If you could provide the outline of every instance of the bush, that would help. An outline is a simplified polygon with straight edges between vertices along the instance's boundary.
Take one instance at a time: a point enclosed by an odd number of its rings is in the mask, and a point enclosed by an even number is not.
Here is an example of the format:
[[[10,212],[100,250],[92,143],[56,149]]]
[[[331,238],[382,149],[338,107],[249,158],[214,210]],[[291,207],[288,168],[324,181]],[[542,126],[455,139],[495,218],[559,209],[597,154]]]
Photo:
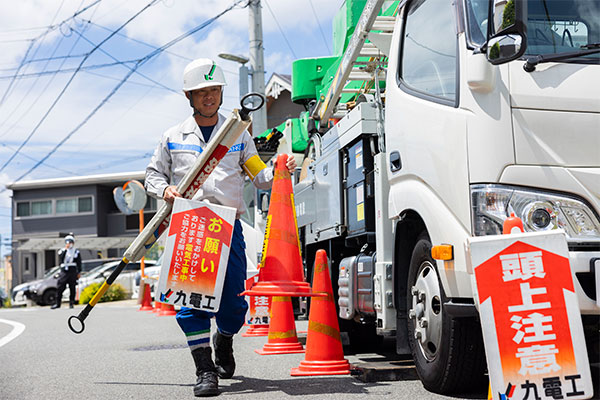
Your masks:
[[[106,292],[99,300],[99,302],[106,302],[122,300],[126,299],[126,294],[125,290],[122,285],[117,283],[110,286]],[[84,289],[80,296],[79,304],[87,304],[93,297],[97,293],[101,286],[101,283],[93,283]]]

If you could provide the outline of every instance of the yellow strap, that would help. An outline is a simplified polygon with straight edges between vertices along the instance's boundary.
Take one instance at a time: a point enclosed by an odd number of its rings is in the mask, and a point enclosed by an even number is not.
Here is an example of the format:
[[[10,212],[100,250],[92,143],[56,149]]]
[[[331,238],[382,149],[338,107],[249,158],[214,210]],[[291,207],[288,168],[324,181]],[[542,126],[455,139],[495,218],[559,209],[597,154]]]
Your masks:
[[[269,332],[268,335],[268,339],[285,339],[297,337],[296,331],[295,329],[284,332]]]
[[[339,330],[324,324],[317,322],[313,321],[309,321],[308,329],[314,332],[318,332],[328,336],[337,341],[341,342]]]
[[[254,155],[244,163],[243,168],[246,173],[253,181],[256,175],[266,167],[265,163],[262,161],[258,155]]]

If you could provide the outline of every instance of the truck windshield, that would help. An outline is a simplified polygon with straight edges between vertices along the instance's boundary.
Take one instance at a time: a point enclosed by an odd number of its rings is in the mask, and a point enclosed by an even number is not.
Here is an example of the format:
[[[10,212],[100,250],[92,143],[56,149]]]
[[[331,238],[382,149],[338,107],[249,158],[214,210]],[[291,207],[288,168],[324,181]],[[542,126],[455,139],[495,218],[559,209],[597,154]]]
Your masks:
[[[527,0],[527,47],[525,56],[571,53],[600,46],[600,0]],[[469,42],[476,46],[480,46],[486,41],[488,0],[466,0],[466,8],[469,38]],[[566,62],[591,62],[596,63],[600,61],[600,53],[595,53],[561,61]]]

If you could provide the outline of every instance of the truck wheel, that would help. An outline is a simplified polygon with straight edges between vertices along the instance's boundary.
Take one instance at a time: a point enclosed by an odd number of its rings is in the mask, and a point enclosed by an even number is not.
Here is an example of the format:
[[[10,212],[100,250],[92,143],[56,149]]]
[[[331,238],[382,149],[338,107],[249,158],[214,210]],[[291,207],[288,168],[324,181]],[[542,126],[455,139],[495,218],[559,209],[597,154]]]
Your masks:
[[[477,321],[467,318],[453,318],[445,311],[444,302],[447,300],[431,255],[431,244],[429,238],[422,236],[417,242],[412,254],[408,276],[407,308],[409,313],[408,326],[408,339],[417,372],[425,388],[435,393],[446,394],[454,392],[468,392],[479,388],[479,384],[485,385],[485,357],[480,327]]]
[[[51,305],[55,303],[57,294],[56,290],[52,289],[48,289],[43,293],[42,298],[42,305]]]

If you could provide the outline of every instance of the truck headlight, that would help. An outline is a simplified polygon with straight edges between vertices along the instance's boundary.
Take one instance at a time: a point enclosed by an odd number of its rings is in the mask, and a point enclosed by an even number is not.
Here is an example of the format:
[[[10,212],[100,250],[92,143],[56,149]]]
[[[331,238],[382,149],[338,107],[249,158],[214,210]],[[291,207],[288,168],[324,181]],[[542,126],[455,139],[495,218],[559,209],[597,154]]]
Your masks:
[[[558,195],[551,193],[503,185],[479,184],[471,187],[473,235],[478,236],[501,234],[504,220],[513,213],[522,220],[526,232],[536,232],[557,229],[562,229],[567,233],[568,239],[580,241],[600,241],[600,220],[588,205],[577,198]]]

